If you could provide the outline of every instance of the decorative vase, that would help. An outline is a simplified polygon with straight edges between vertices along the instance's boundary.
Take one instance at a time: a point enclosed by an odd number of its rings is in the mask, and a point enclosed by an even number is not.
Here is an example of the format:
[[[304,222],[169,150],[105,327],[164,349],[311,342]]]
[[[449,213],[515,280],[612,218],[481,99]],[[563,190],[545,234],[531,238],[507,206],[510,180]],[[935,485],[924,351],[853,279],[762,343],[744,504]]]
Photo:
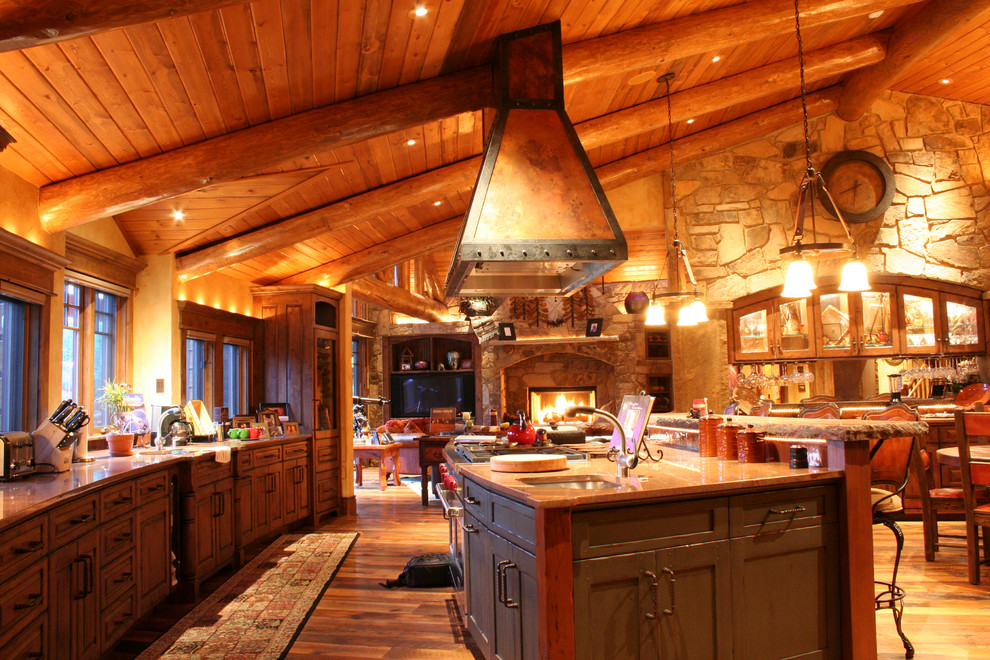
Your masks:
[[[452,350],[452,351],[447,352],[446,357],[449,368],[455,370],[459,368],[460,362],[460,353],[457,351]]]
[[[624,302],[624,307],[627,314],[637,314],[644,313],[650,305],[650,298],[645,292],[633,291],[626,295]]]
[[[131,433],[111,433],[106,436],[108,445],[110,456],[114,457],[129,456],[133,454],[133,447],[135,439],[135,434]]]

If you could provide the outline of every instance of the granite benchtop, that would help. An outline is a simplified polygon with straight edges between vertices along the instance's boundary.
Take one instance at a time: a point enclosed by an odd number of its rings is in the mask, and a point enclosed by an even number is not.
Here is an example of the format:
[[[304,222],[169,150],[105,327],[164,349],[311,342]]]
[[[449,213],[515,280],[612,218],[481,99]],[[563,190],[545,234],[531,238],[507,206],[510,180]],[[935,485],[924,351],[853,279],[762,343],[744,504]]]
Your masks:
[[[698,453],[664,446],[662,459],[658,462],[642,462],[630,472],[630,477],[620,480],[616,475],[616,464],[603,458],[591,458],[585,461],[569,461],[567,469],[547,472],[525,473],[494,472],[488,464],[458,463],[455,468],[462,474],[495,492],[535,508],[569,508],[583,506],[642,503],[649,500],[678,499],[693,497],[707,497],[781,488],[806,486],[842,480],[843,471],[824,468],[791,469],[787,463],[743,463],[700,457]],[[578,477],[598,475],[619,484],[617,488],[586,490],[538,485],[525,482],[533,479]]]
[[[742,415],[719,415],[724,419],[730,418],[745,428],[751,424],[756,431],[765,431],[769,436],[843,442],[858,441],[915,435],[926,435],[929,430],[928,424],[923,421],[841,419],[837,420],[825,419],[761,417]],[[682,413],[662,413],[651,415],[650,427],[662,429],[667,428],[689,431],[697,431],[699,420]]]
[[[251,441],[232,440],[221,442],[191,444],[172,453],[159,454],[151,448],[135,447],[132,456],[111,457],[107,451],[90,451],[89,456],[95,460],[87,463],[74,463],[67,472],[38,474],[0,483],[0,526],[5,527],[32,516],[60,503],[127,479],[136,478],[168,467],[199,460],[214,460],[217,448],[229,447],[232,453],[245,449],[252,449],[310,439],[309,434]]]

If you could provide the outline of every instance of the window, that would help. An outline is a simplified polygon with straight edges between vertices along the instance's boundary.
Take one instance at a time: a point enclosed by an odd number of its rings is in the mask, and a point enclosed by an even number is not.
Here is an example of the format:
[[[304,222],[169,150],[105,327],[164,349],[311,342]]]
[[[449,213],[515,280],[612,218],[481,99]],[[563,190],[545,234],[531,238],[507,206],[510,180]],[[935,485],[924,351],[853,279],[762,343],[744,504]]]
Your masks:
[[[249,413],[249,391],[250,357],[249,344],[225,339],[223,346],[222,368],[223,372],[222,405],[227,408],[231,415]]]
[[[26,367],[29,358],[28,321],[28,304],[10,298],[0,297],[0,361],[0,430],[10,431],[26,429],[26,419],[23,394],[25,389]]]
[[[122,347],[122,308],[127,298],[96,287],[87,286],[80,282],[67,279],[64,286],[63,309],[61,392],[63,399],[71,399],[91,410],[93,429],[110,424],[105,410],[94,405],[107,381],[114,380],[118,381],[125,380],[123,364],[119,351]]]
[[[206,406],[212,406],[212,382],[210,364],[212,360],[212,338],[193,336],[186,337],[185,356],[185,401],[198,400],[203,401]]]

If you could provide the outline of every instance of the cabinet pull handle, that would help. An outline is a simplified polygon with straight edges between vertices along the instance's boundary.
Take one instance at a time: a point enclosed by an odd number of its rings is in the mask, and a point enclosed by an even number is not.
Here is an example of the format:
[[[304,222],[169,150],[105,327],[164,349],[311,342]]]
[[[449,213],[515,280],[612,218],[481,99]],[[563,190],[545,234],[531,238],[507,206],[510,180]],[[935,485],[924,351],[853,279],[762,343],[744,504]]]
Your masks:
[[[95,519],[95,514],[87,514],[76,518],[72,519],[68,522],[73,525],[82,524],[91,521]]]
[[[117,543],[128,540],[132,537],[132,533],[126,532],[122,534],[114,537],[113,540],[116,544]]]
[[[127,503],[132,501],[132,498],[129,496],[123,496],[112,501],[112,504],[119,505]]]
[[[675,592],[675,574],[673,570],[668,567],[663,567],[662,572],[668,576],[668,581],[670,597],[670,608],[662,610],[662,614],[666,616],[674,616],[676,607]]]
[[[659,585],[658,576],[654,573],[650,571],[644,571],[645,576],[651,580],[651,589],[653,605],[653,611],[645,613],[645,618],[653,620],[657,618],[657,613],[659,608],[658,603],[658,589]]]
[[[44,545],[42,541],[38,540],[33,540],[28,543],[27,547],[19,547],[14,549],[14,553],[19,555],[26,554],[40,550]]]
[[[514,602],[511,598],[508,597],[508,590],[507,573],[508,569],[513,568],[518,569],[517,565],[511,562],[506,562],[504,567],[502,568],[504,601],[503,604],[508,608],[518,608],[520,607],[519,603]]]
[[[218,517],[223,516],[225,513],[226,506],[225,501],[225,493],[217,493],[218,500],[219,504],[219,510]]]
[[[505,567],[512,562],[504,560],[499,562],[496,568],[496,597],[499,603],[506,605],[506,600],[504,594],[505,590],[504,571]]]
[[[128,572],[127,573],[123,573],[120,577],[112,581],[116,584],[121,584],[127,582],[131,580],[132,574]]]
[[[462,528],[465,533],[477,533],[481,530],[479,530],[475,528],[470,524],[466,524],[468,525],[462,525]]]
[[[84,555],[85,565],[87,568],[86,575],[88,580],[87,589],[87,595],[92,594],[95,590],[95,560],[93,556],[86,554],[88,555]]]
[[[470,496],[466,496],[465,498],[465,502],[476,506],[480,505],[480,501]]]
[[[131,613],[127,613],[123,615],[125,617],[114,622],[114,625],[117,626],[121,625],[125,623],[131,618]]]
[[[804,512],[808,509],[803,505],[797,505],[793,507],[788,509],[782,509],[770,508],[769,511],[771,514],[778,515],[786,515]]]
[[[160,491],[164,489],[164,484],[157,484],[157,485],[150,487],[146,489],[148,493],[153,492]]]
[[[39,652],[31,652],[26,655],[26,657],[31,658],[42,658],[44,657],[42,652],[38,651]]]
[[[76,564],[83,564],[83,583],[77,592],[73,595],[73,599],[78,600],[85,598],[87,594],[86,587],[87,583],[86,574],[86,566],[85,559],[81,556],[77,556],[73,561],[73,566],[70,572],[70,576],[74,584],[79,582],[75,569]]]
[[[41,603],[43,599],[42,594],[29,594],[29,598],[28,602],[15,604],[13,608],[15,610],[23,610],[32,608],[36,606]]]

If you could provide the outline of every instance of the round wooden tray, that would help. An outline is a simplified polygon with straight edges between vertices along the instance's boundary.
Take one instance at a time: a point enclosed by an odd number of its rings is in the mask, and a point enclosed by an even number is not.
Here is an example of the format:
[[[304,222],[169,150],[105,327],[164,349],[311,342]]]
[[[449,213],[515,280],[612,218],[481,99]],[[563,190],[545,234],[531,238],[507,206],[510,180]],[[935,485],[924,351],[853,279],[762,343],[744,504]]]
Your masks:
[[[567,469],[567,457],[563,455],[506,454],[490,458],[490,464],[492,471],[503,472],[538,472],[560,470]]]

